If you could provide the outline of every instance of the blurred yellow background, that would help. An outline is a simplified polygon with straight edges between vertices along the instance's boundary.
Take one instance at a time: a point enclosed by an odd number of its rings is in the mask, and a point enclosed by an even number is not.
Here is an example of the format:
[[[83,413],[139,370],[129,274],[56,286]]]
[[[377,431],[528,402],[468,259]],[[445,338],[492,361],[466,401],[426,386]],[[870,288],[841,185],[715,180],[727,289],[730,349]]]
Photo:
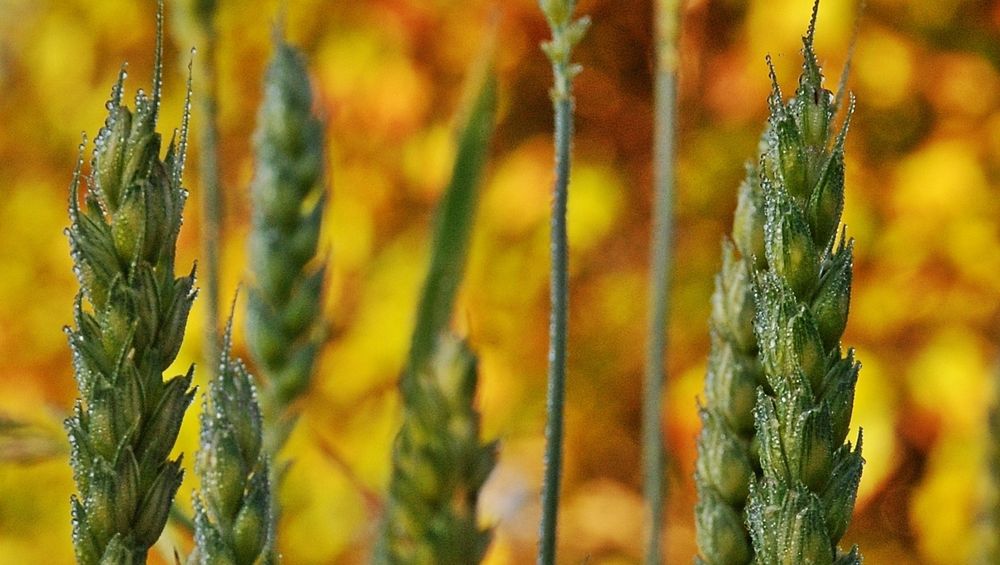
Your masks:
[[[538,45],[548,34],[534,0],[288,0],[285,21],[288,38],[308,54],[328,138],[329,201],[323,242],[333,258],[325,308],[334,330],[289,449],[295,463],[282,492],[281,548],[290,564],[363,563],[374,541],[399,407],[396,391],[424,269],[434,205],[451,171],[454,120],[466,73],[493,24],[497,27],[502,110],[474,236],[474,247],[455,319],[481,356],[480,404],[486,437],[501,439],[500,463],[480,501],[483,520],[498,527],[487,561],[494,565],[533,563],[539,512],[548,307],[548,208],[552,175],[550,71]],[[853,305],[845,339],[863,363],[853,424],[864,428],[866,465],[856,515],[843,543],[859,543],[868,563],[965,563],[974,553],[976,515],[984,495],[985,418],[997,382],[1000,335],[1000,2],[980,0],[870,0],[861,24],[849,85],[859,100],[848,143],[846,224],[856,241]],[[128,92],[150,87],[155,1],[0,1],[0,416],[31,423],[18,446],[0,452],[0,564],[72,563],[68,500],[73,488],[60,423],[77,395],[62,327],[70,322],[75,283],[65,238],[67,189],[82,131],[92,139],[104,118],[104,104],[121,62],[129,61]],[[577,138],[570,200],[571,318],[566,450],[560,534],[561,563],[638,563],[642,522],[639,432],[651,190],[651,6],[648,1],[580,0],[579,11],[593,17],[593,26],[575,55],[585,69],[577,80]],[[763,55],[771,53],[786,93],[795,85],[809,0],[690,0],[685,3],[682,41],[676,241],[669,346],[669,381],[664,419],[671,465],[666,546],[670,563],[689,563],[694,553],[694,438],[708,342],[708,306],[722,235],[730,230],[736,188],[763,124],[769,87]],[[221,148],[226,209],[222,294],[225,303],[245,278],[250,142],[278,2],[219,1]],[[816,46],[832,89],[840,78],[855,17],[854,1],[824,0],[820,12]],[[167,134],[180,123],[190,45],[168,1],[165,92],[159,131]],[[196,134],[185,179],[191,192],[178,262],[181,271],[200,257]],[[176,370],[201,361],[202,310],[197,302]],[[169,527],[152,561],[191,546],[184,532]],[[179,444],[188,466],[197,447],[195,407],[191,408]],[[189,472],[179,498],[188,509],[196,478]]]

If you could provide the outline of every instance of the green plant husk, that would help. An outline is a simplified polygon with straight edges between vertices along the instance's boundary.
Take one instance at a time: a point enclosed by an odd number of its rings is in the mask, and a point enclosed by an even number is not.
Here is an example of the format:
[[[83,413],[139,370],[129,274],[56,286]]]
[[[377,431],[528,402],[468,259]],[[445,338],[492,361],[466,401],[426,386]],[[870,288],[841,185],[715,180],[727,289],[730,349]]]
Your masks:
[[[78,492],[72,498],[73,541],[78,563],[144,563],[149,547],[159,538],[183,475],[180,459],[169,459],[187,406],[195,395],[191,385],[193,370],[165,381],[162,374],[178,355],[194,293],[194,273],[174,278],[175,247],[187,193],[181,186],[188,118],[186,109],[179,137],[175,135],[161,160],[161,135],[155,131],[160,101],[162,66],[162,1],[157,14],[157,43],[152,93],[137,92],[134,111],[123,105],[124,67],[111,93],[106,120],[95,141],[90,175],[82,176],[82,151],[70,189],[68,234],[76,274],[81,287],[74,305],[74,328],[66,328],[80,396],[66,425],[71,447],[70,459]],[[82,209],[79,200],[80,184],[85,177],[87,189]]]
[[[376,564],[451,565],[478,563],[482,558],[492,535],[479,527],[475,517],[479,491],[495,464],[496,443],[482,444],[479,439],[479,417],[473,406],[477,379],[476,360],[465,344],[448,332],[455,298],[465,265],[478,195],[492,135],[496,108],[496,79],[490,68],[479,87],[459,137],[457,154],[451,180],[439,205],[429,268],[418,309],[408,361],[400,382],[404,413],[402,426],[394,445],[391,477],[380,539],[373,559]]]
[[[248,258],[254,280],[248,292],[246,339],[251,355],[264,377],[261,392],[261,401],[266,423],[264,435],[265,450],[274,457],[285,443],[298,415],[292,405],[309,387],[317,354],[323,342],[322,293],[326,265],[316,259],[323,212],[327,193],[323,179],[324,157],[323,125],[313,113],[313,99],[305,59],[300,52],[277,37],[275,50],[264,79],[264,97],[258,112],[258,123],[254,139],[256,166],[251,188],[252,220]]]
[[[699,500],[696,511],[700,563],[797,563],[861,563],[857,546],[845,553],[837,547],[851,517],[863,464],[860,431],[856,447],[846,442],[859,366],[851,350],[844,354],[839,346],[849,309],[853,244],[839,228],[844,196],[844,141],[854,101],[839,132],[832,125],[841,99],[822,87],[822,76],[813,48],[817,2],[804,44],[803,71],[794,97],[785,103],[772,70],[773,91],[769,100],[770,116],[762,139],[759,166],[748,168],[748,177],[741,188],[731,242],[723,242],[723,263],[713,299],[712,338],[696,473]]]
[[[240,359],[231,358],[232,314],[224,335],[218,373],[212,380],[204,397],[201,418],[200,448],[196,462],[196,471],[202,481],[195,499],[195,550],[188,562],[203,565],[222,563],[249,565],[277,562],[273,547],[274,518],[271,503],[268,453],[263,448],[263,420],[253,379]]]
[[[405,420],[395,442],[392,480],[385,518],[384,539],[379,548],[375,563],[423,565],[462,565],[480,563],[492,536],[490,529],[479,528],[476,517],[478,494],[496,463],[496,442],[481,444],[479,417],[473,406],[477,381],[477,360],[464,342],[449,334],[442,334],[434,347],[431,355],[413,375],[411,386],[404,389]]]

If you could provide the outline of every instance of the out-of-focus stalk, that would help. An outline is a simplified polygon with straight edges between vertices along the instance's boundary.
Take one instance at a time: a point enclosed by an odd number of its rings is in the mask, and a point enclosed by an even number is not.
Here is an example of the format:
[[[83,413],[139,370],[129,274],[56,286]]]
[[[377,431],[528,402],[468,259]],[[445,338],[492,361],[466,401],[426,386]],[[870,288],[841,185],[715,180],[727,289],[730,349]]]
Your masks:
[[[677,76],[679,62],[678,43],[680,20],[680,0],[658,0],[655,5],[656,37],[654,172],[654,209],[651,254],[649,322],[643,409],[643,449],[644,493],[646,508],[646,551],[645,562],[649,565],[659,564],[662,560],[661,535],[663,530],[664,484],[665,463],[661,417],[666,366],[666,356],[673,232],[673,209]]]
[[[993,391],[993,402],[988,415],[988,431],[986,435],[985,472],[985,486],[980,523],[980,548],[977,558],[977,565],[992,565],[1000,562],[1000,366],[994,374]]]
[[[544,565],[554,565],[556,552],[558,507],[561,478],[568,315],[568,247],[566,219],[573,127],[573,109],[572,80],[582,69],[571,62],[572,49],[583,37],[589,25],[589,18],[572,19],[576,0],[540,0],[539,4],[552,32],[552,39],[542,44],[542,48],[550,60],[554,77],[554,86],[550,93],[554,105],[555,119],[554,131],[555,169],[551,223],[551,244],[550,316],[545,441],[545,466],[542,490],[542,509],[538,563]]]
[[[473,406],[478,377],[476,358],[466,345],[449,332],[455,298],[463,276],[481,182],[489,151],[496,111],[496,80],[491,67],[484,75],[461,130],[451,181],[439,205],[429,267],[417,312],[409,357],[400,382],[404,413],[402,426],[394,445],[389,493],[381,534],[374,561],[377,565],[463,565],[479,563],[487,548],[492,531],[480,529],[476,517],[477,496],[496,462],[496,443],[481,444],[479,417]]]
[[[273,458],[281,450],[296,420],[295,402],[310,386],[316,356],[323,341],[322,292],[326,265],[317,261],[317,249],[325,203],[323,125],[313,112],[313,98],[305,59],[300,52],[279,38],[265,77],[263,100],[259,109],[255,136],[256,166],[251,188],[252,224],[249,246],[249,258],[253,279],[248,295],[246,338],[251,353],[264,377],[260,398],[265,421],[264,448]],[[281,464],[275,464],[275,475],[280,476]]]

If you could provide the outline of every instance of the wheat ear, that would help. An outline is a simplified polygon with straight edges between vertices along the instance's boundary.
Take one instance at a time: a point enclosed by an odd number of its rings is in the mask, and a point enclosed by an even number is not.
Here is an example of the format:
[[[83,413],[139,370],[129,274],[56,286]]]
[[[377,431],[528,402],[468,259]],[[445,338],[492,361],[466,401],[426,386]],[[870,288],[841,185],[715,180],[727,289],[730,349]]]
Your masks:
[[[230,314],[221,349],[220,364],[205,396],[201,418],[200,448],[196,461],[196,471],[202,481],[195,498],[195,551],[190,562],[202,565],[229,563],[236,565],[250,565],[276,562],[276,558],[272,551],[274,524],[270,493],[269,458],[263,447],[263,420],[253,379],[241,360],[232,358],[232,314]]]
[[[839,341],[846,325],[851,290],[853,245],[839,229],[844,197],[844,145],[847,123],[838,132],[833,124],[840,98],[822,87],[822,76],[813,48],[817,2],[804,44],[803,71],[794,97],[785,103],[772,70],[773,91],[769,101],[770,117],[762,139],[760,165],[748,168],[748,180],[742,185],[733,230],[734,245],[724,242],[723,263],[713,299],[713,346],[710,358],[696,476],[699,498],[696,514],[700,560],[705,563],[860,563],[858,548],[842,553],[837,547],[851,517],[863,463],[859,445],[845,444],[859,368],[852,351],[843,354]]]
[[[481,562],[492,533],[479,527],[475,513],[479,492],[495,464],[496,443],[480,443],[479,417],[473,406],[477,382],[476,358],[466,345],[449,332],[455,298],[463,276],[480,187],[492,137],[496,108],[496,79],[491,67],[483,76],[459,134],[457,153],[450,183],[438,207],[430,263],[418,307],[408,360],[399,385],[403,403],[403,423],[394,445],[389,493],[374,564],[461,565]]]
[[[326,195],[323,174],[324,152],[323,125],[313,113],[313,99],[305,59],[299,51],[277,38],[273,57],[267,69],[255,136],[256,168],[251,188],[252,210],[252,228],[249,244],[249,258],[253,279],[248,298],[246,332],[248,347],[264,378],[261,399],[266,424],[264,434],[265,451],[275,456],[284,444],[297,416],[292,404],[308,389],[317,354],[322,342],[322,290],[326,265],[315,261]]]
[[[161,161],[161,135],[155,131],[161,93],[163,5],[160,1],[157,17],[157,42],[152,93],[137,92],[134,112],[123,105],[124,67],[111,93],[106,120],[96,139],[83,209],[79,202],[82,156],[71,184],[69,237],[74,267],[81,288],[74,306],[74,327],[67,330],[80,397],[66,425],[71,446],[71,462],[78,491],[71,501],[74,546],[78,563],[144,563],[148,549],[160,536],[183,475],[180,459],[169,459],[185,412],[194,395],[191,385],[192,372],[163,381],[163,373],[178,354],[193,299],[194,274],[174,278],[175,247],[187,194],[181,185],[189,113],[185,110],[179,138],[175,135]]]

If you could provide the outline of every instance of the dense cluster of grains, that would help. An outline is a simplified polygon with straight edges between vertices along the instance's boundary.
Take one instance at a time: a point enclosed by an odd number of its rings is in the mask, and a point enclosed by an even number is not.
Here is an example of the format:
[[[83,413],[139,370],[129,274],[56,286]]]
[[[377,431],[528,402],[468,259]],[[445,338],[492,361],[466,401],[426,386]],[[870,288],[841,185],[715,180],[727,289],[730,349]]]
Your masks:
[[[815,12],[804,42],[804,67],[795,96],[785,103],[772,71],[773,92],[769,100],[770,116],[762,141],[759,165],[748,169],[747,181],[741,187],[731,242],[723,243],[723,267],[717,279],[712,316],[712,347],[706,384],[696,477],[699,499],[696,514],[700,562],[713,564],[748,563],[861,563],[858,549],[842,553],[837,546],[850,521],[861,473],[860,434],[855,448],[846,442],[859,366],[851,350],[844,354],[839,342],[847,321],[852,277],[852,244],[839,229],[844,195],[844,145],[847,123],[837,133],[832,123],[841,99],[822,87],[822,77],[813,48]]]
[[[95,141],[90,176],[83,177],[79,163],[71,187],[68,234],[75,271],[81,287],[74,308],[74,328],[67,330],[80,397],[66,423],[71,447],[71,461],[78,494],[72,497],[73,540],[78,563],[144,563],[149,547],[159,538],[183,475],[180,459],[169,459],[185,412],[193,397],[192,372],[163,381],[163,373],[177,356],[194,296],[194,275],[174,277],[175,248],[187,193],[181,186],[186,141],[187,111],[179,138],[171,141],[164,158],[160,158],[162,139],[156,128],[161,86],[162,7],[161,3],[152,96],[137,92],[134,112],[123,105],[124,68],[107,103],[108,116]],[[79,190],[84,177],[88,189],[81,209]]]
[[[263,449],[262,418],[252,377],[240,360],[231,358],[231,318],[222,344],[220,365],[205,397],[201,420],[200,450],[196,462],[196,470],[202,482],[195,498],[195,550],[191,562],[203,565],[226,563],[237,565],[251,565],[277,561],[272,552],[274,528],[270,494],[269,457]]]
[[[458,565],[480,563],[491,538],[491,532],[477,525],[476,510],[479,492],[496,463],[496,444],[480,444],[479,416],[473,407],[477,381],[476,358],[464,343],[449,334],[443,334],[426,363],[416,370],[411,386],[403,388],[405,412],[403,425],[396,439],[393,462],[394,471],[389,495],[383,541],[375,562],[383,564],[439,565]]]
[[[255,136],[256,168],[251,188],[252,214],[249,254],[253,283],[249,290],[246,332],[248,346],[264,377],[261,399],[265,417],[265,450],[273,454],[280,450],[295,420],[291,405],[309,386],[317,353],[322,343],[322,293],[325,265],[315,263],[325,201],[323,125],[312,112],[313,100],[305,59],[294,47],[278,41],[264,81],[264,97],[259,110]]]

